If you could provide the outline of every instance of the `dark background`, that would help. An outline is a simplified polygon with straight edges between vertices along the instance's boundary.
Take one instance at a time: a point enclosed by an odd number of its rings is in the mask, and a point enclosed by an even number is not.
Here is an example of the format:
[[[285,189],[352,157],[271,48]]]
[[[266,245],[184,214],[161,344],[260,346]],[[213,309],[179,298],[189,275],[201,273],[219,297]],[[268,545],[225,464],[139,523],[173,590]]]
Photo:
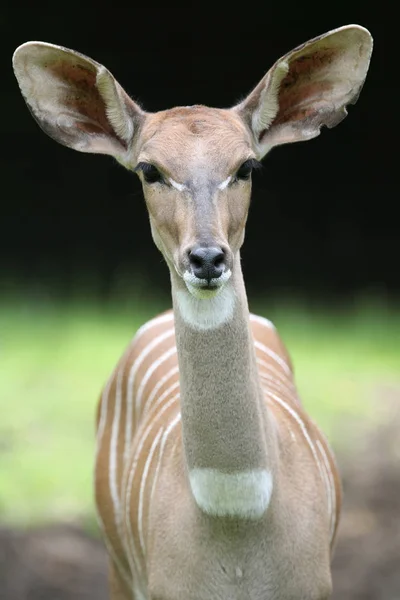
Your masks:
[[[324,130],[316,140],[275,149],[264,160],[264,169],[255,175],[252,205],[243,254],[244,273],[250,289],[260,293],[301,294],[350,299],[370,292],[394,300],[400,289],[396,170],[389,166],[389,156],[396,152],[394,122],[397,98],[394,70],[396,37],[388,31],[395,17],[387,9],[388,3],[308,4],[261,3],[196,4],[66,3],[9,2],[2,9],[2,190],[1,199],[0,274],[5,285],[42,283],[67,294],[82,281],[91,282],[102,297],[113,293],[121,282],[135,282],[168,291],[168,272],[152,242],[139,181],[110,158],[74,152],[55,143],[41,131],[28,112],[12,72],[11,59],[14,48],[28,40],[47,41],[75,49],[106,65],[126,90],[149,112],[178,105],[205,104],[218,107],[229,107],[245,96],[280,56],[306,40],[341,25],[355,22],[370,29],[375,43],[370,70],[358,103],[349,107],[349,115],[335,130]]]

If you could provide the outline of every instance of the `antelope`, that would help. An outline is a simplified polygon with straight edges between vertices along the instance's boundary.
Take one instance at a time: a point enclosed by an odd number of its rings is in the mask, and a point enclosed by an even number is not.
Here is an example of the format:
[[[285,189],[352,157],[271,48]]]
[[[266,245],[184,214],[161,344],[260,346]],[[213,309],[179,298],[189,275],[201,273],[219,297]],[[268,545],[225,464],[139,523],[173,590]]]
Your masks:
[[[279,59],[246,98],[228,110],[195,104],[148,114],[131,98],[103,65],[73,50],[43,42],[27,42],[14,51],[13,66],[24,99],[41,128],[59,143],[82,152],[107,154],[138,175],[142,183],[153,239],[169,267],[173,309],[153,318],[139,329],[106,383],[98,405],[95,492],[98,515],[109,556],[111,599],[116,600],[247,600],[326,600],[332,592],[331,563],[340,512],[341,484],[333,454],[322,432],[305,412],[299,399],[290,357],[272,322],[250,313],[239,259],[251,197],[251,172],[274,146],[315,138],[323,125],[333,128],[347,115],[346,106],[356,102],[367,74],[372,48],[371,34],[361,26],[349,24],[308,41]]]

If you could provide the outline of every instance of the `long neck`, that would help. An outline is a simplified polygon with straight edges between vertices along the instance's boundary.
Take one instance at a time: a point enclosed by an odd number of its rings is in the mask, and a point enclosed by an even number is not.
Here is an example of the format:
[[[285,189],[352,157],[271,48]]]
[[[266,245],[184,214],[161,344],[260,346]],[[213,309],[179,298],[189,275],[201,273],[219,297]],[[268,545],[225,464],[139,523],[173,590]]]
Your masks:
[[[272,439],[258,376],[254,346],[250,326],[248,305],[238,256],[231,279],[219,295],[214,298],[197,300],[172,276],[172,286],[180,377],[182,421],[184,448],[192,490],[198,503],[208,512],[221,515],[232,514],[239,516],[260,516],[268,504],[271,485]]]

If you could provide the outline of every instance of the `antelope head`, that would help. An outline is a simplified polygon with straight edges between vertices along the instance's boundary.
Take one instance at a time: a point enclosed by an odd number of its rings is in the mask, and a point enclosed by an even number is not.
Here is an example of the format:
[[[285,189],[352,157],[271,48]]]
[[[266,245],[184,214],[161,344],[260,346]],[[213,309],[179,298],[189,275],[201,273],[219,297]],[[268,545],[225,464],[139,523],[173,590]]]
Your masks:
[[[140,177],[148,210],[153,238],[168,264],[174,284],[197,298],[214,297],[229,282],[243,242],[251,191],[251,174],[253,169],[273,146],[310,139],[318,136],[321,126],[334,127],[346,116],[346,105],[356,102],[367,73],[372,49],[372,40],[368,30],[356,25],[349,25],[329,32],[298,47],[278,60],[249,95],[240,104],[228,109],[209,108],[204,106],[181,107],[154,113],[146,113],[126,93],[108,70],[90,58],[69,49],[42,42],[29,42],[16,49],[13,61],[16,76],[27,105],[43,130],[61,144],[83,152],[110,154]]]

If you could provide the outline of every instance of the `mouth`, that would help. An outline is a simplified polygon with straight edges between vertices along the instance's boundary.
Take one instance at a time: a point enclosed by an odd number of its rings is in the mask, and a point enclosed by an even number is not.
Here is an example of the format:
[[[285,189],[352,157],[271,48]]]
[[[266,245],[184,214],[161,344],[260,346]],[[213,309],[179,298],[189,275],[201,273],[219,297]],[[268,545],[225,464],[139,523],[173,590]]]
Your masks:
[[[199,278],[189,271],[185,271],[183,275],[183,279],[189,292],[197,299],[208,299],[217,296],[231,277],[232,273],[230,269],[226,269],[219,278],[205,279]]]

